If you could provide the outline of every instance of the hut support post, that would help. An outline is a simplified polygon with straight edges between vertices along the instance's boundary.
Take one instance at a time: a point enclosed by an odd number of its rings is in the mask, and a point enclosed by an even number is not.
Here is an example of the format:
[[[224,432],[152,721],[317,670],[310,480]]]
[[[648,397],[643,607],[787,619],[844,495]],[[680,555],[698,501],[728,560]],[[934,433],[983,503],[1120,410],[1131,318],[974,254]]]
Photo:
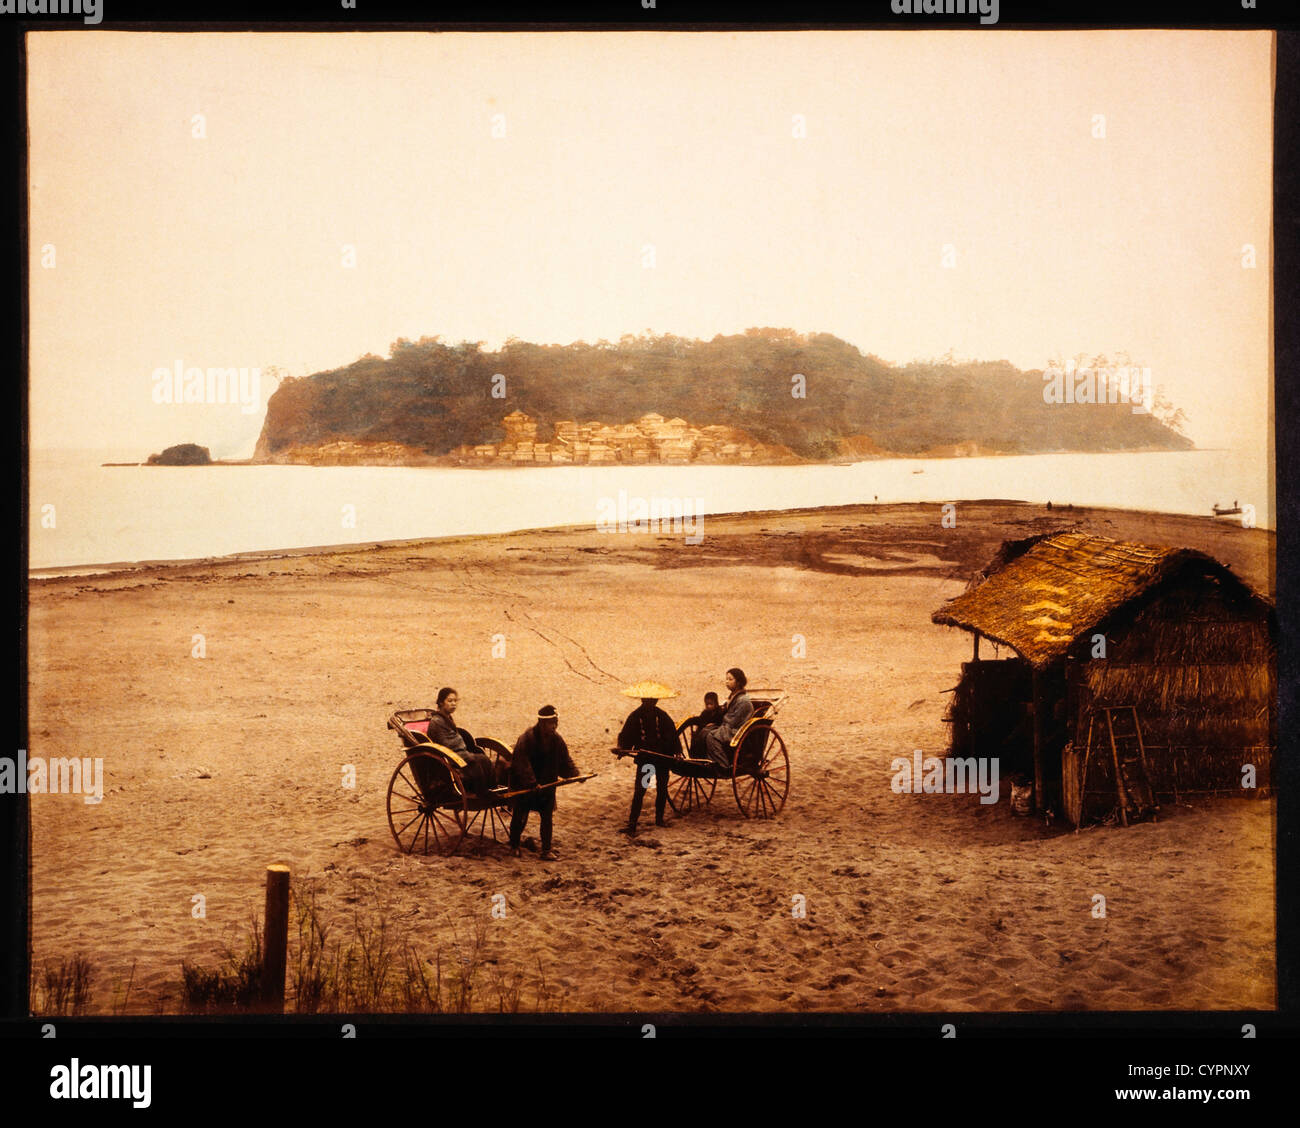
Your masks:
[[[1038,670],[1034,668],[1032,675],[1033,743],[1034,789],[1034,805],[1036,811],[1044,810],[1042,758],[1042,703],[1041,680]]]
[[[979,653],[980,631],[974,631],[973,654],[972,661],[977,663],[979,660]]]

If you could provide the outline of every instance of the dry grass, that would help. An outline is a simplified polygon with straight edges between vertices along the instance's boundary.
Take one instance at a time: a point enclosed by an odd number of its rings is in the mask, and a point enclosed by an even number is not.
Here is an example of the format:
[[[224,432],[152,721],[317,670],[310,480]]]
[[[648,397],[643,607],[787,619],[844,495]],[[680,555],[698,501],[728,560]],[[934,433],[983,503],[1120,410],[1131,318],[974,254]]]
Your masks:
[[[114,977],[112,984],[112,995],[111,1010],[114,1015],[126,1014],[129,1003],[138,961],[133,961],[129,976],[124,985],[120,977]]]
[[[261,927],[253,915],[242,950],[238,951],[229,946],[224,950],[222,963],[215,969],[209,970],[198,965],[182,961],[182,1006],[185,1011],[193,1013],[229,1012],[255,1008],[259,1000],[264,958]]]
[[[29,989],[29,998],[33,1014],[41,1016],[77,1016],[87,1013],[93,993],[93,984],[97,973],[88,959],[79,954],[55,964],[47,959],[39,973],[33,967]]]
[[[450,942],[428,953],[407,934],[398,932],[384,910],[366,911],[357,906],[345,919],[332,918],[321,905],[315,885],[295,881],[291,900],[295,929],[291,933],[285,1011],[308,1014],[355,1013],[514,1013],[528,1009],[545,1012],[561,1002],[547,981],[539,959],[535,978],[518,969],[503,969],[488,955],[487,926],[481,921],[469,935],[454,934]],[[254,918],[242,952],[227,948],[221,965],[212,970],[183,962],[183,1008],[190,1013],[257,1009],[264,954],[259,923]]]

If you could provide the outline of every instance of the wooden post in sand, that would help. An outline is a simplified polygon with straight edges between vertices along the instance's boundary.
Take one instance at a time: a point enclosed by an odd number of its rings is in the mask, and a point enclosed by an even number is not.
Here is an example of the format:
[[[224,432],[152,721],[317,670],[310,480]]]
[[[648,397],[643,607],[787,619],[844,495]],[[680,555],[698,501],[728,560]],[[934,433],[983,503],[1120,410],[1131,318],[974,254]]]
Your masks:
[[[267,866],[264,935],[264,962],[262,988],[263,1003],[268,1010],[283,1013],[287,959],[288,922],[290,883],[290,869],[286,865],[275,864]]]

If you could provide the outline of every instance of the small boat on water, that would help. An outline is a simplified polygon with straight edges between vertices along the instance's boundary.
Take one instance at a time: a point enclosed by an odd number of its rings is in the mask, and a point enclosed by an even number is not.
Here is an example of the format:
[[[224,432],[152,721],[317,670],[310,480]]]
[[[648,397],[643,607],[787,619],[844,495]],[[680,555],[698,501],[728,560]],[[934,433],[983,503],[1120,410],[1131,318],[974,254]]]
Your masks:
[[[914,474],[920,474],[924,473],[924,468],[920,469],[916,469],[911,472]]]
[[[1212,507],[1212,512],[1214,516],[1236,515],[1241,514],[1242,511],[1235,499],[1231,507],[1222,507],[1215,503]]]

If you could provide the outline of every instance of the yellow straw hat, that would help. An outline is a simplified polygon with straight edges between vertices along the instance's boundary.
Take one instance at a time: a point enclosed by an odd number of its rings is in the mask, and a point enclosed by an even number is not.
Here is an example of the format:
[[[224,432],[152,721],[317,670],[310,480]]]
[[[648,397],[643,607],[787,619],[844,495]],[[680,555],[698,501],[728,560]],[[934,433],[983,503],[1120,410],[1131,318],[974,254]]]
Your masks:
[[[678,694],[673,689],[662,682],[650,680],[645,680],[627,687],[621,691],[622,695],[635,698],[645,699],[650,698],[659,700],[675,698]]]

